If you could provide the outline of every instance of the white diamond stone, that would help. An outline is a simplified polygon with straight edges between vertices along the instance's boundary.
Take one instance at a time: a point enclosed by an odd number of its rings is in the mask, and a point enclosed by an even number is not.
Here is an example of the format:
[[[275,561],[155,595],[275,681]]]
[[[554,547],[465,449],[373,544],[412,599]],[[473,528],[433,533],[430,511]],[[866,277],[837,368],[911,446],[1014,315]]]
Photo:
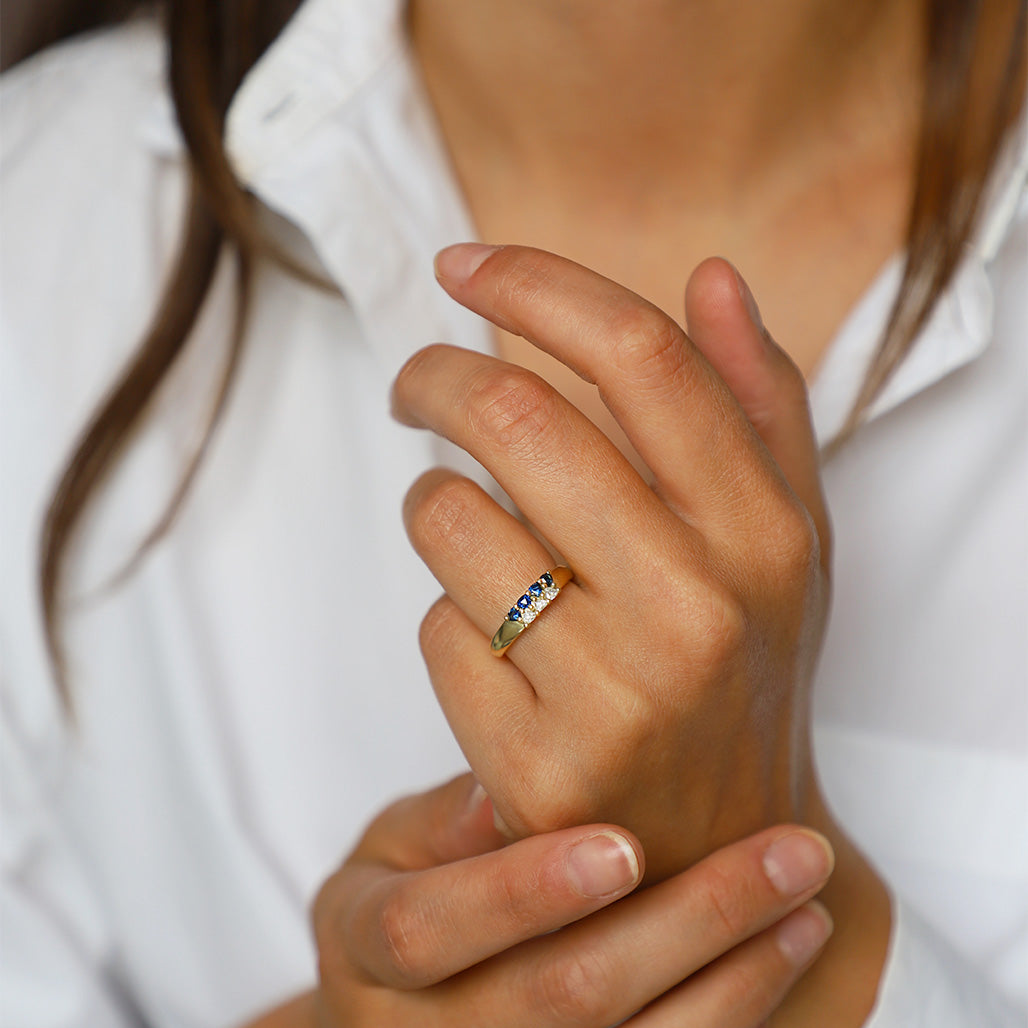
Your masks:
[[[536,611],[541,611],[549,604],[549,600],[543,596],[538,596],[533,599],[533,605]]]
[[[552,600],[559,594],[559,589],[553,586],[549,586],[543,588],[543,596],[547,602]]]
[[[526,608],[521,611],[522,615],[522,621],[526,624],[532,623],[536,617],[536,611],[531,608]]]

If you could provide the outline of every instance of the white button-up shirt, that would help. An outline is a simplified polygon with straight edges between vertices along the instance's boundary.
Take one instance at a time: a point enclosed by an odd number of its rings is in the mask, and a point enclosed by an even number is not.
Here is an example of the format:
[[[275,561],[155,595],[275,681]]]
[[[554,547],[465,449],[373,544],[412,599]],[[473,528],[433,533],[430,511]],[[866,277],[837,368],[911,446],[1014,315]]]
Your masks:
[[[396,2],[309,0],[243,85],[230,114],[228,138],[235,165],[289,245],[302,248],[340,285],[341,297],[315,291],[268,267],[258,272],[245,359],[227,411],[179,520],[143,565],[114,591],[99,589],[151,527],[198,439],[231,321],[231,274],[222,273],[190,347],[79,538],[73,572],[79,599],[66,619],[78,729],[64,724],[43,650],[34,570],[44,501],[77,431],[147,324],[176,240],[183,199],[183,160],[163,84],[158,30],[144,21],[67,46],[16,69],[3,80],[0,410],[0,643],[3,653],[2,1010],[10,1026],[218,1026],[236,1023],[313,982],[315,962],[305,914],[312,894],[384,801],[460,770],[464,762],[434,701],[416,646],[417,623],[439,589],[405,542],[399,502],[415,475],[441,460],[482,478],[450,445],[390,421],[386,393],[398,366],[417,348],[436,339],[487,351],[489,330],[437,289],[430,264],[436,249],[473,235],[406,48]],[[830,803],[895,892],[895,926],[874,1028],[1022,1026],[1028,1001],[1028,593],[1026,582],[1028,290],[1024,143],[1014,141],[1003,159],[982,228],[929,326],[856,437],[824,469],[837,540],[834,611],[815,692],[817,758]],[[815,422],[825,442],[844,419],[894,296],[899,262],[885,269],[834,340],[812,389]]]

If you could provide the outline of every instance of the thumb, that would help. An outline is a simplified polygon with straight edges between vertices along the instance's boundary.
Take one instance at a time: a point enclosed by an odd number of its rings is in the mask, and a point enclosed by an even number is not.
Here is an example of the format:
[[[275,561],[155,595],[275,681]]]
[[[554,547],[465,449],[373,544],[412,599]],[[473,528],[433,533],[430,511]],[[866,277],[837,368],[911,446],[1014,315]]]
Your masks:
[[[492,803],[472,774],[468,773],[420,794],[406,796],[394,802],[377,816],[365,833],[351,857],[383,864],[400,870],[421,870],[493,851],[509,842],[495,827]]]
[[[687,335],[729,387],[788,482],[813,517],[821,540],[823,558],[827,560],[829,541],[828,519],[821,486],[818,449],[811,421],[806,386],[801,372],[765,329],[753,294],[732,264],[721,258],[708,258],[695,269],[686,287],[685,306]]]

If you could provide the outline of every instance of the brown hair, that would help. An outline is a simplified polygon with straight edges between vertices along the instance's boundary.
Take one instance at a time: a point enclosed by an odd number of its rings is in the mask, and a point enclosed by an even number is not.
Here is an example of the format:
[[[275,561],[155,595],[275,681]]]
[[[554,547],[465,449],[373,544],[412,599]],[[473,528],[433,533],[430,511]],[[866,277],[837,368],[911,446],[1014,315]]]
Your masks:
[[[234,331],[206,435],[208,440],[222,410],[243,345],[248,285],[254,258],[270,255],[298,275],[312,277],[268,244],[258,228],[253,200],[235,179],[223,146],[222,131],[228,105],[241,80],[299,5],[300,0],[170,0],[165,4],[172,94],[190,159],[190,198],[178,255],[151,326],[135,354],[83,432],[63,472],[48,509],[41,538],[40,581],[46,639],[63,701],[70,710],[59,628],[62,573],[71,536],[93,494],[128,444],[159,384],[181,354],[208,293],[220,258],[225,251],[236,261],[237,305]],[[909,350],[955,270],[974,225],[984,188],[1005,134],[1023,96],[1026,1],[927,0],[924,87],[915,183],[906,235],[907,259],[901,286],[882,341],[846,430],[851,433]],[[143,543],[143,553],[167,527],[183,497],[203,451],[188,466],[164,517]],[[991,111],[991,116],[980,121],[972,112]],[[997,38],[1007,45],[992,49]]]

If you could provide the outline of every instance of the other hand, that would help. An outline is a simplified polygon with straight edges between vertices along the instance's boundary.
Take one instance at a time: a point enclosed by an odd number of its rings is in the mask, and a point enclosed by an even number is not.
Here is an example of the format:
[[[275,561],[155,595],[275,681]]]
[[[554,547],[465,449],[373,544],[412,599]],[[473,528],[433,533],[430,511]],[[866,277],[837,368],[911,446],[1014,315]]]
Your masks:
[[[809,901],[830,875],[833,855],[821,836],[793,826],[776,826],[715,853],[692,869],[640,894],[629,895],[641,879],[644,856],[637,840],[623,829],[603,824],[566,829],[506,846],[493,826],[491,805],[468,775],[429,792],[394,803],[371,826],[350,858],[324,885],[313,907],[321,980],[317,992],[288,1008],[304,1016],[270,1015],[259,1028],[313,1021],[319,1028],[509,1026],[607,1026],[624,1021],[635,1028],[700,1024],[714,1028],[756,1028],[776,1007],[789,987],[818,953],[832,927],[822,907]]]

